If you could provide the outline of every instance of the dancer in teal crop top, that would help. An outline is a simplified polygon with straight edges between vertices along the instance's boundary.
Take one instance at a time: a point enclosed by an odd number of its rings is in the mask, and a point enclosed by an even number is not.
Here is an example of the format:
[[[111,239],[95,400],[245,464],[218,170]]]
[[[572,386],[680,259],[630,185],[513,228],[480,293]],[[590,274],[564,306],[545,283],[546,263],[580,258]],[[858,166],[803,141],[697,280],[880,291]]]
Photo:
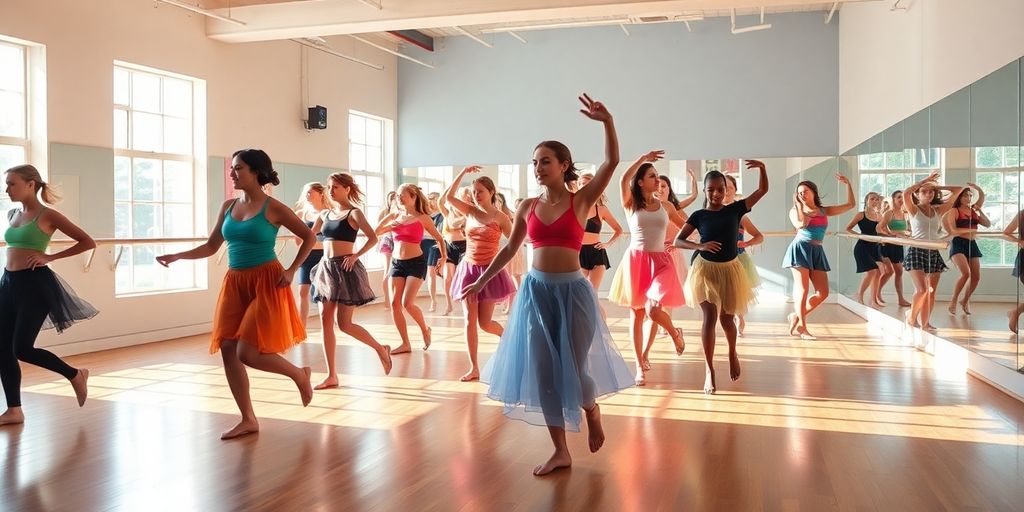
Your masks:
[[[221,228],[221,233],[224,239],[228,244],[228,263],[230,269],[245,269],[255,267],[276,259],[275,245],[280,226],[275,226],[268,221],[266,215],[267,206],[271,203],[268,196],[256,216],[242,220],[236,219],[231,212],[238,200],[233,201],[225,212]]]

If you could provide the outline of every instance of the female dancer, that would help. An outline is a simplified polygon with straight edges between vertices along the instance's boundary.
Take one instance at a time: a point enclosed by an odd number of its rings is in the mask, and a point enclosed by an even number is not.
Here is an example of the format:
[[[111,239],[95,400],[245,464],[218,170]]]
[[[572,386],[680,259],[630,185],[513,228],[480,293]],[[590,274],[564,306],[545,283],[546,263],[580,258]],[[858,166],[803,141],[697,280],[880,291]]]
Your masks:
[[[583,244],[580,251],[580,263],[582,273],[591,283],[595,290],[599,290],[605,272],[610,266],[606,248],[612,244],[622,236],[623,231],[620,225],[606,206],[607,199],[603,193],[588,214],[584,230]],[[607,222],[613,231],[612,236],[605,242],[601,242],[600,235],[603,223],[602,221]],[[590,173],[583,173],[578,180],[579,186],[584,187],[592,181],[594,175]]]
[[[698,192],[695,173],[691,170],[687,171],[691,182],[690,195],[680,201],[673,189],[670,178],[664,174],[659,176],[660,181],[657,197],[670,203],[679,215],[680,225],[670,222],[667,227],[665,237],[666,250],[673,260],[680,283],[680,289],[683,289],[688,271],[688,264],[684,251],[673,246],[675,237],[688,217],[684,210],[696,201]],[[649,337],[649,342],[643,354],[646,361],[653,342],[653,338]],[[667,307],[663,310],[671,317],[673,309]],[[651,321],[651,329],[657,329],[656,323]],[[667,335],[668,331],[661,327],[660,332]]]
[[[365,269],[359,258],[377,244],[377,237],[364,214],[356,205],[362,204],[362,192],[349,173],[335,173],[329,176],[329,195],[338,208],[325,211],[316,221],[313,230],[323,235],[326,257],[311,271],[316,293],[314,300],[321,305],[321,319],[324,353],[328,368],[327,377],[313,389],[319,390],[339,387],[335,359],[336,345],[336,335],[332,326],[335,319],[340,330],[373,349],[377,353],[386,375],[390,373],[392,366],[390,346],[382,345],[365,329],[351,320],[356,307],[372,302],[375,298]],[[368,238],[358,250],[354,250],[359,230]]]
[[[982,209],[985,199],[985,192],[975,184],[967,182],[968,188],[963,189],[954,201],[952,209],[944,215],[946,232],[954,236],[950,244],[949,253],[950,259],[960,272],[960,276],[956,283],[948,308],[950,314],[956,315],[956,303],[961,291],[964,290],[964,296],[960,306],[965,314],[970,315],[969,302],[980,281],[980,271],[982,254],[974,237],[979,225],[990,228],[991,222]],[[971,186],[978,191],[978,199],[972,206],[971,202]]]
[[[444,316],[450,315],[453,308],[452,298],[450,292],[452,280],[457,266],[466,250],[467,243],[464,230],[467,217],[456,210],[448,208],[445,197],[441,196],[439,200],[439,206],[444,218],[444,223],[441,231],[444,237],[448,258],[445,263],[440,269],[444,277],[444,290],[446,301],[446,308]],[[467,188],[463,187],[458,190],[459,199],[467,203],[472,202],[472,198]],[[440,252],[436,248],[439,257]]]
[[[729,351],[730,376],[734,381],[740,378],[741,370],[736,345],[737,334],[734,315],[742,315],[755,297],[753,290],[748,281],[746,271],[737,258],[737,249],[741,219],[769,190],[765,165],[761,161],[747,160],[746,167],[759,169],[759,188],[744,199],[725,206],[727,179],[718,170],[707,173],[704,180],[705,208],[693,213],[680,231],[674,243],[678,247],[697,251],[686,284],[686,301],[692,308],[699,304],[703,314],[701,338],[706,364],[705,394],[714,394],[717,388],[714,368],[715,332],[716,321],[720,323],[726,335]],[[700,234],[700,243],[686,240],[695,230]]]
[[[385,269],[390,269],[392,260],[394,241],[391,233],[386,233],[380,239],[380,243],[378,250],[385,258]],[[377,217],[378,224],[382,222],[384,218],[398,212],[397,196],[396,192],[392,191],[387,193],[385,206]],[[384,272],[382,283],[383,298],[384,310],[390,310],[389,273]]]
[[[952,208],[954,202],[964,187],[945,187],[936,185],[940,173],[934,172],[925,179],[913,185],[904,191],[904,203],[910,216],[911,238],[918,240],[934,241],[943,239],[940,228],[943,215]],[[915,247],[909,247],[906,252],[905,268],[909,271],[914,282],[915,290],[910,311],[907,312],[907,324],[929,330],[936,329],[930,323],[930,316],[934,308],[935,296],[940,276],[947,268],[938,250]],[[951,194],[945,201],[941,197],[941,190],[949,190]]]
[[[524,246],[515,252],[506,269],[515,286],[516,291],[521,284],[522,277],[526,272],[526,258]],[[515,221],[515,212],[508,208],[505,196],[500,192],[497,194],[499,207],[504,214],[510,219],[510,223]],[[517,292],[513,291],[504,302],[503,314],[507,314]],[[517,199],[515,205],[517,209],[523,199]]]
[[[224,202],[207,242],[189,251],[158,256],[155,260],[165,267],[180,259],[202,259],[214,255],[226,240],[228,247],[228,269],[216,306],[210,352],[221,351],[228,383],[243,418],[236,426],[222,434],[221,439],[229,439],[258,432],[259,426],[251,401],[246,366],[290,377],[299,389],[303,406],[307,406],[313,397],[309,367],[299,368],[278,355],[306,338],[304,324],[298,316],[293,296],[288,288],[296,272],[316,242],[314,234],[287,206],[265,194],[263,185],[281,183],[269,157],[260,149],[245,149],[234,152],[230,174],[234,188],[243,192],[242,198]],[[286,270],[278,261],[275,252],[277,233],[282,226],[304,239],[293,262]]]
[[[788,247],[782,264],[784,268],[791,268],[795,284],[796,312],[789,315],[790,334],[808,340],[817,339],[808,331],[806,322],[808,315],[826,299],[829,293],[827,272],[831,271],[822,244],[828,225],[828,216],[839,215],[853,208],[856,204],[853,188],[848,179],[841,174],[836,174],[837,180],[847,187],[847,200],[844,204],[825,207],[821,203],[817,185],[810,181],[803,181],[798,184],[794,199],[794,205],[790,212],[790,219],[794,227],[798,229],[797,235]],[[814,285],[814,295],[809,295],[810,285]]]
[[[329,206],[326,198],[324,185],[317,182],[311,182],[304,186],[301,198],[295,205],[294,213],[309,227],[313,228],[315,221]],[[323,256],[323,236],[316,231],[316,243],[306,259],[302,263],[298,272],[299,294],[299,316],[304,324],[308,320],[311,292],[311,284],[310,273],[313,267],[320,262]],[[297,237],[296,244],[301,245],[302,239]]]
[[[883,272],[880,278],[879,290],[884,287],[889,277],[893,277],[899,306],[906,307],[912,304],[905,299],[903,290],[904,256],[904,246],[897,244],[882,244],[881,248]],[[900,237],[905,237],[909,236],[906,210],[904,206],[902,189],[892,192],[891,203],[887,209],[883,210],[883,217],[879,225],[879,229],[885,236]],[[880,294],[875,300],[883,304]]]
[[[1022,222],[1022,215],[1024,215],[1024,209],[1016,214],[1012,220],[1006,227],[1003,232],[1004,237],[1018,246],[1018,252],[1016,256],[1012,275],[1018,279],[1023,286],[1024,284],[1024,222]],[[1024,302],[1021,302],[1017,307],[1007,312],[1009,330],[1015,334],[1018,334],[1018,325],[1021,314],[1024,313]]]
[[[47,206],[58,202],[59,198],[41,176],[38,170],[30,165],[19,165],[4,171],[6,192],[10,200],[21,204],[21,210],[11,210],[8,214],[9,227],[3,235],[7,245],[6,266],[0,282],[0,377],[8,409],[0,416],[0,426],[25,423],[21,400],[21,372],[19,360],[38,366],[59,374],[70,381],[80,407],[85,403],[88,392],[87,384],[89,370],[73,368],[51,352],[33,346],[41,329],[54,328],[60,333],[77,321],[91,318],[98,313],[92,306],[75,295],[73,290],[47,266],[50,262],[94,249],[96,245],[92,238],[58,211]],[[54,232],[59,230],[77,243],[62,251],[47,255],[46,249]]]
[[[440,251],[436,249],[438,243],[429,233],[425,233],[423,241],[421,243],[421,249],[427,257],[428,268],[432,269],[436,267]],[[437,231],[441,230],[443,222],[443,216],[439,209],[438,203],[440,194],[436,192],[427,193],[428,205],[428,214],[434,224]],[[428,287],[428,293],[430,301],[428,311],[432,312],[436,312],[436,300],[437,282],[440,277],[436,272],[431,271],[427,273]]]
[[[423,350],[427,350],[431,342],[431,329],[426,325],[422,312],[415,302],[416,297],[426,276],[427,270],[427,262],[420,245],[424,232],[430,232],[437,240],[441,238],[427,212],[427,200],[419,186],[407,183],[400,186],[398,190],[398,200],[405,214],[400,216],[396,213],[389,214],[376,229],[376,235],[392,232],[394,236],[396,257],[393,259],[389,274],[392,294],[392,317],[402,340],[402,345],[392,350],[392,354],[410,353],[411,349],[404,312],[408,312],[410,316],[420,327],[424,343]],[[437,267],[444,265],[447,253],[446,248],[439,244],[440,254]]]
[[[737,258],[743,266],[750,288],[755,291],[761,284],[761,280],[751,256],[746,252],[746,248],[763,243],[764,237],[747,215],[743,215],[741,219],[740,227],[738,231],[737,250]],[[723,205],[729,205],[737,201],[737,181],[732,175],[724,175],[727,181],[726,195]],[[737,313],[738,325],[738,336],[743,337],[745,329],[745,315]],[[744,240],[747,233],[752,237],[748,240]]]
[[[659,175],[652,163],[662,158],[664,151],[652,151],[639,157],[624,174],[620,182],[620,192],[624,207],[628,213],[627,220],[630,229],[631,245],[614,275],[608,299],[630,308],[633,345],[636,359],[635,385],[642,386],[646,384],[646,372],[650,367],[649,361],[644,359],[643,324],[646,316],[670,333],[678,355],[684,351],[683,330],[673,326],[671,318],[660,308],[682,306],[685,301],[671,256],[665,251],[664,234],[669,222],[681,224],[678,214],[667,200],[663,201],[654,197],[660,183]],[[655,331],[652,325],[649,335],[652,339]]]
[[[505,269],[500,270],[486,285],[472,295],[462,295],[462,290],[479,278],[491,263],[498,251],[501,236],[511,233],[511,220],[497,208],[496,189],[492,180],[484,175],[472,181],[473,204],[467,203],[455,197],[455,193],[464,175],[480,172],[480,167],[472,166],[463,169],[444,193],[447,203],[466,217],[467,249],[455,272],[450,293],[457,300],[465,300],[463,308],[467,347],[470,364],[470,370],[459,379],[464,382],[478,380],[480,376],[477,354],[479,337],[477,326],[487,332],[500,337],[503,332],[503,327],[492,319],[496,302],[503,300],[515,291],[515,286]]]
[[[550,459],[534,468],[534,475],[543,475],[572,464],[564,430],[578,431],[582,408],[586,414],[590,451],[597,452],[605,440],[597,398],[627,388],[632,384],[628,368],[614,345],[606,325],[602,323],[595,291],[579,271],[579,255],[583,234],[583,220],[608,184],[619,160],[618,145],[612,118],[603,105],[583,95],[584,115],[603,124],[605,129],[606,155],[591,184],[576,194],[569,193],[565,186],[566,177],[576,175],[569,148],[556,141],[542,141],[534,151],[534,175],[542,190],[542,196],[524,201],[517,212],[509,244],[501,250],[478,280],[465,290],[468,295],[483,290],[491,278],[499,274],[528,234],[534,249],[533,267],[524,281],[505,332],[495,354],[484,367],[483,380],[490,383],[488,397],[503,403],[505,415],[547,426],[555,449]]]
[[[885,272],[882,262],[882,255],[879,243],[858,239],[853,250],[857,273],[864,273],[858,294],[858,302],[865,304],[863,296],[867,289],[871,288],[871,302],[869,306],[876,308],[881,308],[883,304],[879,301],[881,273]],[[847,233],[857,234],[852,227],[857,226],[861,235],[878,236],[877,228],[882,218],[880,211],[881,195],[870,191],[865,197],[865,209],[854,216],[846,228]]]

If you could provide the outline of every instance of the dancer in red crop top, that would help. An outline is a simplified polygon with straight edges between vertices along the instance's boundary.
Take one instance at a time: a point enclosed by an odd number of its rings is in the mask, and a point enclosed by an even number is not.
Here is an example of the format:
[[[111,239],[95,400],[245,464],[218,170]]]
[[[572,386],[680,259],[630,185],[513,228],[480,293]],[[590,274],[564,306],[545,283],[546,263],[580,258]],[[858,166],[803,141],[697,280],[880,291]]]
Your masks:
[[[577,175],[570,152],[564,144],[556,141],[542,141],[534,151],[534,175],[542,190],[541,196],[524,201],[516,213],[509,243],[498,253],[478,280],[463,290],[465,294],[479,293],[486,288],[489,281],[500,273],[528,236],[534,247],[532,268],[522,284],[497,351],[485,366],[481,378],[489,384],[488,397],[504,403],[504,411],[509,417],[547,426],[556,450],[550,459],[534,468],[534,475],[543,475],[572,464],[566,442],[565,429],[578,430],[582,419],[581,408],[586,412],[590,451],[596,452],[605,440],[596,398],[633,386],[632,376],[602,320],[595,292],[580,270],[579,255],[586,216],[608,185],[619,159],[618,144],[612,117],[602,104],[582,95],[583,115],[604,125],[607,155],[590,184],[574,195],[565,188],[566,181]]]

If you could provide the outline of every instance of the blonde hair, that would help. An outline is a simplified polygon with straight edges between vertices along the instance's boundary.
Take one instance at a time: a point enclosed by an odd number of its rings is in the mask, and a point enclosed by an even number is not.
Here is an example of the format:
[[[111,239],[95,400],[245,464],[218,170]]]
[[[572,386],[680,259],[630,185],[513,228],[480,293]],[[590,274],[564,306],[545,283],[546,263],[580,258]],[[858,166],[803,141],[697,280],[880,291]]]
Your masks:
[[[313,206],[306,198],[307,193],[311,190],[318,192],[321,196],[326,206],[329,201],[326,194],[326,190],[323,184],[318,182],[309,182],[303,188],[299,200],[295,203],[294,210],[303,210],[308,205]]]
[[[579,175],[577,182],[581,181],[585,178],[592,181],[595,177],[594,173],[586,172]],[[607,196],[602,193],[598,200],[595,204],[598,206],[605,206],[607,202]],[[582,188],[581,186],[577,188]]]
[[[402,184],[398,189],[398,193],[403,195],[405,190],[411,190],[415,199],[414,208],[418,214],[419,213],[429,215],[428,205],[428,201],[424,194],[422,189],[417,185],[410,183]]]
[[[354,180],[352,176],[346,173],[338,172],[330,175],[329,180],[348,188],[348,200],[352,203],[358,205],[362,205],[364,195],[358,185]]]
[[[41,175],[37,168],[28,164],[16,166],[6,170],[4,174],[12,174],[17,176],[26,181],[34,181],[36,194],[39,194],[43,202],[51,205],[55,204],[61,200],[61,196],[57,194],[49,184],[43,180]]]

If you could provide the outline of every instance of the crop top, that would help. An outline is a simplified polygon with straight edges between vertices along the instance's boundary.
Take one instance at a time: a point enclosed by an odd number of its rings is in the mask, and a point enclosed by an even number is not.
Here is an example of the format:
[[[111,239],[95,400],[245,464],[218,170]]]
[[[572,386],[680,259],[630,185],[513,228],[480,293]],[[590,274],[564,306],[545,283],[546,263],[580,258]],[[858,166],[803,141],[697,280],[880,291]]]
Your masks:
[[[585,224],[584,231],[588,233],[600,233],[603,225],[600,215],[599,207],[595,207],[595,215],[587,219]]]
[[[350,219],[352,210],[350,209],[343,218],[337,219],[330,219],[330,212],[324,213],[321,229],[321,234],[325,240],[344,242],[353,242],[357,239],[358,229],[351,226]]]
[[[406,223],[397,225],[392,228],[394,235],[393,239],[397,242],[402,242],[418,244],[422,241],[425,231],[422,224],[418,219],[414,219],[413,222]]]
[[[37,221],[45,211],[45,207],[34,219],[27,223],[20,226],[11,226],[4,232],[4,239],[9,248],[17,248],[35,250],[44,253],[49,243],[52,235],[46,233],[39,228]],[[9,215],[9,219],[14,217],[13,210]]]
[[[545,224],[536,216],[535,211],[536,206],[540,200],[535,199],[527,218],[527,237],[531,242],[534,248],[547,247],[563,247],[579,251],[582,246],[582,241],[584,229],[575,216],[575,211],[573,206],[574,194],[569,195],[569,206],[566,211],[550,224]]]
[[[471,227],[467,226],[466,230],[467,242],[466,251],[463,257],[468,263],[475,265],[489,265],[499,250],[499,245],[501,234],[501,230],[497,221],[486,225],[475,225]]]
[[[738,253],[737,243],[740,237],[739,233],[741,218],[750,211],[745,200],[740,200],[723,207],[719,210],[702,209],[695,212],[685,221],[699,232],[701,244],[716,240],[720,245],[720,250],[716,253],[704,251],[694,251],[694,259],[698,254],[705,260],[715,262],[726,262],[734,260]]]
[[[868,218],[866,213],[862,218],[857,224],[859,230],[862,235],[878,236],[877,227],[880,221],[873,221]]]
[[[828,219],[823,210],[819,210],[819,214],[813,217],[811,217],[806,227],[799,229],[797,235],[796,239],[800,241],[820,241],[824,240],[828,225]]]
[[[641,249],[647,252],[661,252],[665,251],[664,237],[669,221],[668,216],[664,208],[659,205],[658,209],[653,211],[643,210],[632,210],[626,219],[630,229],[631,247]]]
[[[961,209],[957,208],[957,217],[955,223],[956,227],[968,229],[977,229],[980,223],[980,217],[972,210],[970,214],[966,216],[962,215]]]
[[[233,208],[237,203],[237,199],[228,207],[221,228],[221,233],[224,239],[228,244],[228,264],[231,269],[242,269],[251,268],[276,259],[275,245],[279,227],[270,223],[265,214],[270,202],[269,197],[255,217],[243,220],[237,220],[231,214]]]

